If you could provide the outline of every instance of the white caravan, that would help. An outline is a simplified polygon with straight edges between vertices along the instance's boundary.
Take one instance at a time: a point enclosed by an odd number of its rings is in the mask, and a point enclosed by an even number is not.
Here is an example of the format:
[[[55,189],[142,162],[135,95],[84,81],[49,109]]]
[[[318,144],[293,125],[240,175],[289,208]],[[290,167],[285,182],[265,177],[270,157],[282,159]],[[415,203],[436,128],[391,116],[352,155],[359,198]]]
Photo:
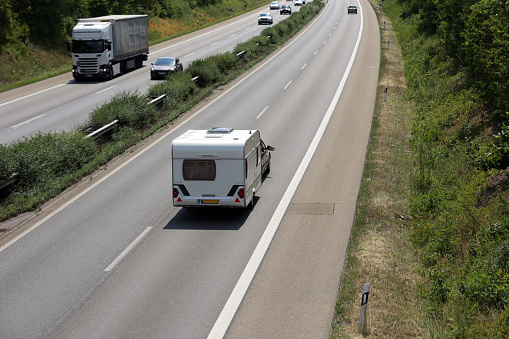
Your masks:
[[[234,207],[242,208],[254,205],[254,197],[256,192],[262,184],[262,174],[270,170],[270,152],[275,149],[270,146],[266,146],[260,138],[259,130],[236,130],[232,128],[214,128],[207,130],[189,130],[172,141],[172,168],[173,202],[174,206],[195,207],[199,206]]]

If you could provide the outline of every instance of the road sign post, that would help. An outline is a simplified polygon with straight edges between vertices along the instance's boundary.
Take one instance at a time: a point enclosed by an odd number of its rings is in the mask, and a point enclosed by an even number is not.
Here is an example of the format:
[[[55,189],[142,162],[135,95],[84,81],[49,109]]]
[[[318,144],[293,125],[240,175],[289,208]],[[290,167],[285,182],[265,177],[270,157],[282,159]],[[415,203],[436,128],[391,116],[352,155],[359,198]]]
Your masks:
[[[367,334],[367,328],[366,313],[368,300],[370,285],[370,283],[366,283],[363,287],[363,291],[361,303],[361,309],[359,323],[359,333],[366,337]]]

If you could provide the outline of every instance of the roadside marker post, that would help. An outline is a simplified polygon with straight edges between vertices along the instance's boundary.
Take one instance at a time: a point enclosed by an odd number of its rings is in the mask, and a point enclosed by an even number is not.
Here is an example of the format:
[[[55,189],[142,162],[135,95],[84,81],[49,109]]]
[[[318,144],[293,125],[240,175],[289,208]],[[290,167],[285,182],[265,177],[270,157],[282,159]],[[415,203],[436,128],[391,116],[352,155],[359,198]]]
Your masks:
[[[367,330],[366,313],[368,300],[370,285],[370,283],[366,283],[363,287],[363,292],[361,302],[361,309],[359,323],[359,333],[366,337],[367,334]]]

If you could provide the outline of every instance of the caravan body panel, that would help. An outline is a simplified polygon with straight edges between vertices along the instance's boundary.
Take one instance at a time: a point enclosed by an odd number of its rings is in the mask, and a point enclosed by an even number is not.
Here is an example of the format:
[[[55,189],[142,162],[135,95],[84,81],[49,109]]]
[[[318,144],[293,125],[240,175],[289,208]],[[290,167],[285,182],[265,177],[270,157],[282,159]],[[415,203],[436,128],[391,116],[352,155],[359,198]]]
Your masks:
[[[239,207],[246,207],[253,203],[254,194],[261,185],[261,144],[259,130],[238,130],[217,128],[208,130],[189,130],[174,140],[172,144],[172,165],[173,205],[190,207],[194,206]]]

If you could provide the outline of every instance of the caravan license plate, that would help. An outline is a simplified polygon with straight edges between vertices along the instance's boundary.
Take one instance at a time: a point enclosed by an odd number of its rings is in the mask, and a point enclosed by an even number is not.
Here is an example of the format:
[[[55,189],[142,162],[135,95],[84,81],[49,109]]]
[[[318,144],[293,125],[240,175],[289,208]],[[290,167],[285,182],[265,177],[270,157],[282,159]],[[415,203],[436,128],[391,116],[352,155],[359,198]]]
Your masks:
[[[216,199],[211,199],[205,200],[205,199],[201,201],[203,205],[204,204],[218,204],[219,201]]]

